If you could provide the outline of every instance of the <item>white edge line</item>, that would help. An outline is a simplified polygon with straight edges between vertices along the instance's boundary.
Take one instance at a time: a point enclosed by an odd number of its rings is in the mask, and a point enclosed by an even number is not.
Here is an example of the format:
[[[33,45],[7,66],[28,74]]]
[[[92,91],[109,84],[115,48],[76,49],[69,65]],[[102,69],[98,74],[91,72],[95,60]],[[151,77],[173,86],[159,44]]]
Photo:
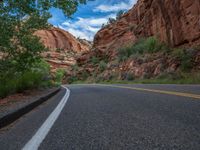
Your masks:
[[[35,134],[22,149],[23,150],[37,150],[42,142],[45,138],[52,127],[59,116],[64,107],[67,102],[70,95],[70,90],[67,88],[63,86],[62,87],[66,89],[66,92],[64,96],[57,106],[53,111],[42,125],[37,131]]]

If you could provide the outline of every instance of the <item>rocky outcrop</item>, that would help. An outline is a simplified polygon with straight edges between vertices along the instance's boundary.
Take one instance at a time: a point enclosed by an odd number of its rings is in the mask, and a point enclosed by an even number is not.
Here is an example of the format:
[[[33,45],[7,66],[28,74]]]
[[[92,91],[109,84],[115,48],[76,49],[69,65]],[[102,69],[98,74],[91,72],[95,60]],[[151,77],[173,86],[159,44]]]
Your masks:
[[[135,6],[118,20],[116,22],[106,26],[97,33],[94,40],[94,47],[103,51],[115,50],[129,43],[134,43],[138,38],[144,37],[155,36],[162,41],[174,47],[179,46],[191,46],[195,45],[200,44],[200,1],[198,0],[139,0]]]
[[[36,35],[40,37],[42,42],[43,42],[45,46],[52,50],[61,49],[65,50],[66,51],[73,51],[75,52],[88,51],[90,47],[90,44],[85,42],[85,43],[82,42],[77,39],[71,34],[68,32],[58,28],[50,28],[52,29],[42,30],[36,31],[35,34]]]
[[[39,36],[46,47],[50,50],[42,54],[45,59],[49,62],[51,66],[51,70],[54,72],[56,69],[61,68],[66,69],[72,65],[77,63],[75,57],[77,54],[89,51],[91,47],[91,43],[86,41],[86,40],[77,39],[72,35],[68,32],[61,29],[56,28],[52,28],[50,29],[44,30],[40,30],[35,32],[35,35]]]
[[[126,13],[116,21],[103,27],[95,36],[93,43],[93,49],[95,50],[82,54],[77,60],[79,68],[75,70],[72,68],[68,76],[71,79],[65,81],[69,81],[72,79],[85,80],[86,75],[88,81],[93,82],[115,80],[151,79],[158,78],[156,77],[171,78],[174,80],[182,78],[181,76],[181,72],[199,72],[200,66],[199,60],[200,52],[198,46],[200,43],[200,0],[195,0],[138,0],[137,4],[132,9]],[[145,38],[154,36],[162,42],[164,42],[173,48],[165,48],[166,51],[162,50],[152,53],[148,53],[131,55],[131,57],[127,58],[123,61],[118,60],[117,50],[122,47],[131,44],[133,44],[141,38]]]

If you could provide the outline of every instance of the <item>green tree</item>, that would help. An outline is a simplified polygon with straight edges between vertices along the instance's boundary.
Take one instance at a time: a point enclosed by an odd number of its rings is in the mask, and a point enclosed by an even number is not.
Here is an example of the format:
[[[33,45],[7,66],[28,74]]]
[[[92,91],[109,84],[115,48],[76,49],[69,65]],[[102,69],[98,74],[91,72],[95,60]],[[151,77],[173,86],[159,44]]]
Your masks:
[[[109,18],[108,20],[108,24],[112,24],[116,22],[117,21],[113,18]]]
[[[0,0],[0,84],[5,83],[4,81],[11,78],[16,75],[21,76],[26,72],[32,69],[41,59],[41,53],[46,50],[44,46],[40,41],[40,39],[36,36],[33,35],[36,30],[43,29],[50,27],[47,21],[51,16],[48,10],[53,7],[56,8],[61,9],[66,16],[66,17],[70,17],[77,10],[77,6],[82,3],[86,3],[86,0],[42,0]]]
[[[62,10],[66,16],[72,15],[76,10],[79,3],[85,3],[87,0],[73,0],[75,1],[67,0],[61,0],[63,1],[55,0],[50,1],[48,0],[4,0],[0,2],[0,52],[1,56],[0,65],[0,69],[5,75],[5,70],[7,71],[14,67],[17,70],[25,70],[28,68],[40,57],[40,53],[45,50],[44,46],[39,42],[39,38],[33,35],[34,32],[39,29],[43,29],[49,27],[47,21],[51,16],[48,11],[52,7],[58,8]]]
[[[125,11],[121,10],[117,13],[116,18],[116,20],[122,19],[121,18],[125,13]]]

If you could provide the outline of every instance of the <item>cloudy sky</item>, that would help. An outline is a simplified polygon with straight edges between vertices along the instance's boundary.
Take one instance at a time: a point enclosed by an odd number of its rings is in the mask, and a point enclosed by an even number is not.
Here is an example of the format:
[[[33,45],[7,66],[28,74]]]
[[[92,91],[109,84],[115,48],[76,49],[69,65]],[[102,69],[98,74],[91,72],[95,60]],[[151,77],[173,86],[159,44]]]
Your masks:
[[[78,11],[73,15],[71,19],[65,17],[62,12],[58,9],[51,9],[51,12],[53,16],[50,20],[49,18],[49,23],[53,24],[55,26],[63,29],[68,31],[74,35],[74,36],[79,37],[83,39],[91,40],[92,41],[95,34],[101,27],[103,23],[104,24],[108,22],[108,18],[115,18],[118,11],[123,10],[125,11],[131,8],[137,1],[138,0],[95,0],[89,2],[85,5],[81,5],[78,7]]]

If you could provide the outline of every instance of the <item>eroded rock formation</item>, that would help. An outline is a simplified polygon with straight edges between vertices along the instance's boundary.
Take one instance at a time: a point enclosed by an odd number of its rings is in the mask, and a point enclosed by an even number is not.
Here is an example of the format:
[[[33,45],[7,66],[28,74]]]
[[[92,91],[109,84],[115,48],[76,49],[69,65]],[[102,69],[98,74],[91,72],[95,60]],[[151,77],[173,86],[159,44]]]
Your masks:
[[[54,71],[59,68],[63,68],[65,69],[74,64],[76,64],[76,61],[75,56],[80,53],[89,51],[91,47],[91,43],[88,42],[84,40],[78,39],[77,39],[72,35],[68,32],[61,29],[55,28],[50,28],[52,29],[44,30],[40,30],[35,32],[35,35],[39,36],[46,47],[50,50],[42,54],[51,65],[52,71]]]
[[[172,46],[184,46],[182,45],[190,46],[195,45],[200,43],[200,0],[139,0],[135,6],[127,13],[120,19],[114,23],[106,26],[97,33],[94,40],[94,47],[101,50],[105,51],[110,50],[114,50],[126,44],[135,42],[138,38],[144,37],[155,36],[162,41],[163,41]]]
[[[164,74],[172,76],[174,79],[177,75],[175,74],[180,71],[183,61],[190,62],[194,73],[200,69],[199,59],[200,53],[199,48],[191,48],[200,45],[200,0],[138,0],[136,5],[115,22],[105,26],[95,35],[93,48],[94,50],[80,56],[77,60],[80,67],[78,71],[72,76],[79,77],[80,75],[80,80],[83,80],[82,75],[83,70],[89,77],[89,81],[96,81],[117,79],[120,80],[129,80],[130,77],[135,78],[140,78],[144,79],[149,78],[155,78]],[[132,44],[141,38],[146,38],[151,36],[155,36],[161,41],[175,48],[171,49],[171,53],[159,52],[133,56],[122,62],[117,62],[117,50],[122,47],[127,45]],[[174,56],[172,53],[179,49],[188,49],[180,56]],[[188,55],[189,53],[191,61],[184,60],[180,57]],[[102,71],[101,61],[105,62],[106,64],[105,70]],[[95,64],[94,58],[100,61]]]

